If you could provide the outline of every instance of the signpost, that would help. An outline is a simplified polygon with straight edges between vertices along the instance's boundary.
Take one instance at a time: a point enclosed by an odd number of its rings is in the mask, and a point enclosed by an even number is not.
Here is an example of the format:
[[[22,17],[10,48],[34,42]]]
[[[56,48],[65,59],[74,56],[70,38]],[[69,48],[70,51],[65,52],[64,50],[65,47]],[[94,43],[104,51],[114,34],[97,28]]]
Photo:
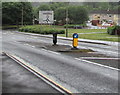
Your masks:
[[[39,11],[39,24],[53,24],[54,22],[54,12],[52,11]]]

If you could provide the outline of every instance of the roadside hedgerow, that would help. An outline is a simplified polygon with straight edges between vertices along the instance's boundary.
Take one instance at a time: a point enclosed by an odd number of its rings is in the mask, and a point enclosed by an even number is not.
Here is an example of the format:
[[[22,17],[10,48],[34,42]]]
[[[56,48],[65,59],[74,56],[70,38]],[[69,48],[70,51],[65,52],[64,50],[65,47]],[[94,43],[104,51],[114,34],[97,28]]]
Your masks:
[[[62,30],[58,29],[60,30],[57,29],[49,28],[37,26],[24,26],[18,29],[20,30],[18,31],[23,32],[35,33],[42,34],[51,34],[55,33],[60,34],[65,34],[65,30]]]
[[[78,25],[74,24],[67,24],[69,25],[64,25],[64,28],[69,27],[67,28],[79,29],[83,29],[81,28],[86,27],[86,24],[76,24]]]
[[[120,26],[117,25],[117,26],[108,27],[107,29],[107,33],[111,35],[120,35]]]

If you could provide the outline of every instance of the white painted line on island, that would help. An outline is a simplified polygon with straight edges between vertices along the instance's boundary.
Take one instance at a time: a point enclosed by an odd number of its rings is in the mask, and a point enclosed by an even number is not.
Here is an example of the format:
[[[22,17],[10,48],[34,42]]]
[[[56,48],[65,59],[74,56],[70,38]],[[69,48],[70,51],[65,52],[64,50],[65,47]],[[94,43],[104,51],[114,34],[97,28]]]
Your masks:
[[[35,46],[30,46],[33,48],[35,48]]]
[[[80,59],[96,59],[109,60],[119,60],[120,58],[112,58],[100,57],[80,57]]]
[[[89,63],[99,66],[107,68],[114,70],[115,70],[119,71],[120,69],[112,67],[105,65],[100,64],[98,63],[85,60],[78,58],[74,58],[77,60],[78,60]]]
[[[48,52],[55,54],[60,55],[60,53],[48,50],[44,49],[41,50]]]

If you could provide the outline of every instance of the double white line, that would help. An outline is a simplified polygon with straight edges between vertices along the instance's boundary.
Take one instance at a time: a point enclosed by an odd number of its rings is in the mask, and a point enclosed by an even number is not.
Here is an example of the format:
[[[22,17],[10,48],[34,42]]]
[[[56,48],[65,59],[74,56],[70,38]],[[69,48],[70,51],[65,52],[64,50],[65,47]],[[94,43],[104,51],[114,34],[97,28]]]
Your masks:
[[[42,73],[41,73],[39,69],[32,65],[31,65],[20,58],[14,55],[13,55],[3,52],[5,54],[12,59],[18,63],[26,69],[33,73],[34,74],[38,77],[40,78],[48,84],[50,85],[57,90],[65,95],[73,95],[75,94],[71,94],[73,93],[59,84],[52,80]]]

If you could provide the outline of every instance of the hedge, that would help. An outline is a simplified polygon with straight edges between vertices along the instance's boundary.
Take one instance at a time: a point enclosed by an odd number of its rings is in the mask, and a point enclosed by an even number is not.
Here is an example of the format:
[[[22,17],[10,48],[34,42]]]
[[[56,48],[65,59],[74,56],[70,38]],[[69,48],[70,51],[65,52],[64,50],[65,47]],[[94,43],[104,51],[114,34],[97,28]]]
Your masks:
[[[68,28],[81,29],[84,27],[86,27],[86,24],[80,24],[76,25],[72,24],[67,24],[69,25],[64,25],[64,28],[68,27]]]
[[[20,28],[19,27],[19,31],[24,32],[34,33],[41,34],[51,34],[55,33],[60,34],[65,34],[65,30],[60,30],[48,28],[42,28],[34,26],[25,26]]]
[[[3,25],[2,28],[3,30],[8,29],[18,29],[18,26],[16,25]]]
[[[108,27],[107,29],[107,33],[111,35],[120,35],[120,26],[111,26],[113,27]]]

